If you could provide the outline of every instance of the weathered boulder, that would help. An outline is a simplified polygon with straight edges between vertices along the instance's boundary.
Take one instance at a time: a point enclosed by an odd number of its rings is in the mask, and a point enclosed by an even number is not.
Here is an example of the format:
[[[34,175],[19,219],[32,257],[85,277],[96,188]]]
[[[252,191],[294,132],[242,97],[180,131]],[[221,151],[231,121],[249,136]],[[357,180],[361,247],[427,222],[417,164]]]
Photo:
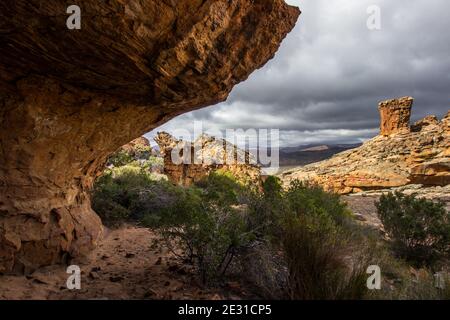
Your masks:
[[[126,144],[118,149],[109,159],[108,164],[114,164],[112,160],[116,157],[120,155],[121,153],[125,153],[129,158],[137,160],[147,160],[151,156],[157,156],[158,152],[152,148],[149,140],[145,137],[141,136]]]
[[[450,156],[445,158],[440,158],[425,162],[411,168],[410,180],[413,184],[417,184],[437,186],[445,186],[450,184]]]
[[[380,126],[380,134],[387,136],[398,133],[405,133],[409,132],[410,128],[410,124],[411,110],[413,102],[413,98],[409,97],[403,97],[403,98],[387,100],[379,103],[379,110],[381,119]]]
[[[164,158],[164,172],[172,182],[179,185],[188,186],[200,181],[211,173],[219,170],[225,172],[231,173],[236,179],[242,183],[255,186],[261,186],[261,170],[255,158],[248,152],[238,148],[225,140],[217,138],[204,134],[198,137],[194,142],[190,142],[176,139],[166,132],[160,132],[155,139],[159,146],[161,154]]]
[[[430,115],[416,122],[411,126],[411,130],[415,132],[420,132],[418,131],[433,129],[432,127],[434,126],[438,126],[439,125],[439,121],[437,117],[433,115]]]
[[[142,148],[151,148],[151,145],[149,140],[144,137],[139,137],[121,147],[120,150],[122,150],[131,154],[132,154],[136,153],[137,149]]]
[[[298,9],[286,5],[283,0],[182,0],[174,1],[140,0],[80,1],[81,15],[81,30],[68,30],[66,24],[68,3],[64,0],[2,0],[0,4],[0,160],[0,272],[27,272],[37,267],[67,260],[88,253],[102,233],[101,221],[90,208],[89,191],[94,180],[105,164],[107,157],[121,146],[179,114],[222,101],[227,97],[232,88],[273,57],[281,41],[293,27],[299,14]]]
[[[367,141],[360,147],[340,153],[327,160],[284,172],[281,177],[286,185],[295,179],[320,184],[326,189],[344,194],[357,193],[362,191],[392,188],[413,184],[419,184],[431,186],[444,186],[450,184],[450,172],[449,168],[450,156],[450,130],[448,124],[448,115],[441,121],[436,123],[434,116],[427,117],[416,124],[416,128],[410,132],[409,128],[405,127],[406,120],[409,116],[406,111],[412,104],[412,98],[406,98],[382,104],[391,105],[407,105],[407,107],[394,108],[394,116],[389,118],[404,119],[404,121],[397,121],[395,125],[382,126],[382,132],[376,137]],[[382,122],[390,117],[386,113],[381,113]],[[383,131],[383,127],[392,129],[389,135],[385,135],[388,131]],[[399,110],[403,110],[403,115],[400,115]]]

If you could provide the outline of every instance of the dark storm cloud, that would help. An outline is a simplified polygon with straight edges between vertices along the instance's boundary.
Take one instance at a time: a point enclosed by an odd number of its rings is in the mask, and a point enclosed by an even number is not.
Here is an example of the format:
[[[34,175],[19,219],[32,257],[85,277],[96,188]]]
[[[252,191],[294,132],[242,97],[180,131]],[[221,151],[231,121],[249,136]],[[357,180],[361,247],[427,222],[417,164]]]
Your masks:
[[[450,109],[450,21],[447,17],[448,0],[290,0],[289,3],[299,6],[303,12],[296,27],[286,39],[275,58],[262,69],[257,71],[246,81],[234,89],[227,102],[178,117],[158,130],[170,130],[189,127],[194,120],[201,120],[206,128],[220,129],[233,128],[279,128],[281,132],[281,144],[327,142],[354,142],[364,140],[376,134],[379,123],[377,105],[380,100],[408,95],[416,98],[413,113],[413,121],[432,113],[440,117]],[[368,15],[366,11],[370,5],[378,5],[381,10],[381,30],[371,31],[366,26]]]

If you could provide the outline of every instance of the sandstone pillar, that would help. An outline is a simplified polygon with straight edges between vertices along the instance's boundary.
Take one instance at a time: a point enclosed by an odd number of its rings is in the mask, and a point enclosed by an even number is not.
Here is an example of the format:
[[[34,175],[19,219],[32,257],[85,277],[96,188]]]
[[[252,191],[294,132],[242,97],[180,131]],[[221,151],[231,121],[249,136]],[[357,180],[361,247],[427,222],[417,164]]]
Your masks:
[[[387,136],[399,133],[408,133],[410,130],[410,121],[411,111],[413,103],[413,97],[404,97],[402,98],[389,100],[380,102],[379,106],[379,110],[381,119],[380,128],[380,134],[386,136]]]

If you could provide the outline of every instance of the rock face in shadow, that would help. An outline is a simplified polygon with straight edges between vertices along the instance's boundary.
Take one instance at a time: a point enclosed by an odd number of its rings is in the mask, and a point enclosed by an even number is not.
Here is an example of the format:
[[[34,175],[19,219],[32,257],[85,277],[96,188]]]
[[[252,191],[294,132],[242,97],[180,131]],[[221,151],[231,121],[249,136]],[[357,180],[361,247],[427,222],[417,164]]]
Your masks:
[[[320,184],[325,188],[342,194],[357,193],[364,191],[393,188],[412,184],[426,186],[446,186],[450,184],[450,112],[439,122],[435,116],[429,116],[417,122],[410,129],[409,122],[405,123],[409,117],[412,104],[412,98],[390,100],[386,103],[389,107],[380,114],[382,123],[380,135],[366,142],[360,147],[340,153],[327,160],[288,171],[282,174],[282,178],[285,184],[289,184],[293,180],[307,181]]]
[[[108,1],[87,0],[81,1],[81,30],[67,30],[67,1],[5,0],[0,2],[0,179],[0,272],[28,272],[40,266],[67,261],[72,257],[85,255],[94,247],[102,232],[101,221],[90,208],[89,190],[109,155],[123,145],[182,113],[225,100],[232,88],[273,57],[284,37],[294,26],[300,11],[279,0],[189,0],[167,1],[152,0]]]
[[[225,140],[217,138],[204,134],[200,136],[193,142],[185,141],[176,139],[166,132],[160,132],[155,139],[159,146],[161,154],[164,158],[164,174],[166,174],[170,181],[177,185],[188,186],[200,181],[206,177],[211,173],[218,171],[226,173],[230,173],[240,182],[244,184],[260,187],[262,182],[261,173],[261,169],[257,162],[256,158],[246,151],[238,148]]]

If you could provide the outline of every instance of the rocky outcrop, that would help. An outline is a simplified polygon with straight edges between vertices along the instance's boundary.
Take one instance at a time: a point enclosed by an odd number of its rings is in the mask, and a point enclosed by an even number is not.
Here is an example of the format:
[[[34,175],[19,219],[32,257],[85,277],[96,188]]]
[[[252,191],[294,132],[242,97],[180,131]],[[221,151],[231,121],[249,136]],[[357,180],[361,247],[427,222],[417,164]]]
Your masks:
[[[124,151],[132,155],[134,155],[139,149],[146,148],[151,148],[151,145],[149,140],[144,137],[139,137],[121,147],[119,150]]]
[[[204,134],[200,136],[193,142],[188,142],[176,139],[169,134],[164,132],[160,132],[155,139],[160,148],[160,151],[164,158],[164,172],[172,182],[179,185],[188,186],[200,181],[211,173],[219,170],[225,172],[231,173],[237,180],[245,184],[256,186],[261,186],[261,170],[257,163],[256,159],[249,153],[240,149],[226,141]]]
[[[282,178],[285,184],[296,179],[320,184],[326,188],[343,194],[360,192],[366,190],[373,190],[399,187],[411,184],[431,186],[445,186],[450,184],[450,172],[449,168],[450,154],[450,143],[449,114],[440,121],[434,121],[435,117],[430,116],[416,123],[411,130],[402,123],[410,116],[407,111],[412,104],[412,98],[405,98],[381,103],[380,106],[390,106],[381,113],[382,123],[380,135],[364,143],[361,147],[343,152],[327,160],[288,171],[282,174]],[[402,104],[400,109],[391,106]],[[397,119],[394,124],[393,120],[387,121],[387,119]],[[389,116],[388,109],[394,114]],[[393,123],[390,125],[383,125],[383,123]]]
[[[118,149],[109,159],[108,164],[112,164],[114,158],[122,153],[124,153],[133,159],[138,160],[147,160],[151,156],[158,156],[158,152],[151,147],[150,141],[146,138],[142,136],[142,137],[137,138],[123,146]]]
[[[95,245],[102,232],[101,222],[90,207],[89,190],[109,155],[121,146],[179,114],[222,101],[227,97],[233,86],[247,78],[249,74],[272,58],[282,40],[295,24],[299,11],[280,0],[189,0],[167,1],[141,0],[80,1],[81,15],[81,30],[67,30],[67,1],[3,0],[0,4],[0,160],[0,272],[14,271],[27,272],[39,266],[60,262],[88,253]]]
[[[381,135],[387,136],[398,133],[408,133],[410,129],[410,122],[411,112],[413,101],[413,97],[405,97],[398,99],[393,99],[385,101],[379,103],[379,110],[381,119],[380,132]]]

